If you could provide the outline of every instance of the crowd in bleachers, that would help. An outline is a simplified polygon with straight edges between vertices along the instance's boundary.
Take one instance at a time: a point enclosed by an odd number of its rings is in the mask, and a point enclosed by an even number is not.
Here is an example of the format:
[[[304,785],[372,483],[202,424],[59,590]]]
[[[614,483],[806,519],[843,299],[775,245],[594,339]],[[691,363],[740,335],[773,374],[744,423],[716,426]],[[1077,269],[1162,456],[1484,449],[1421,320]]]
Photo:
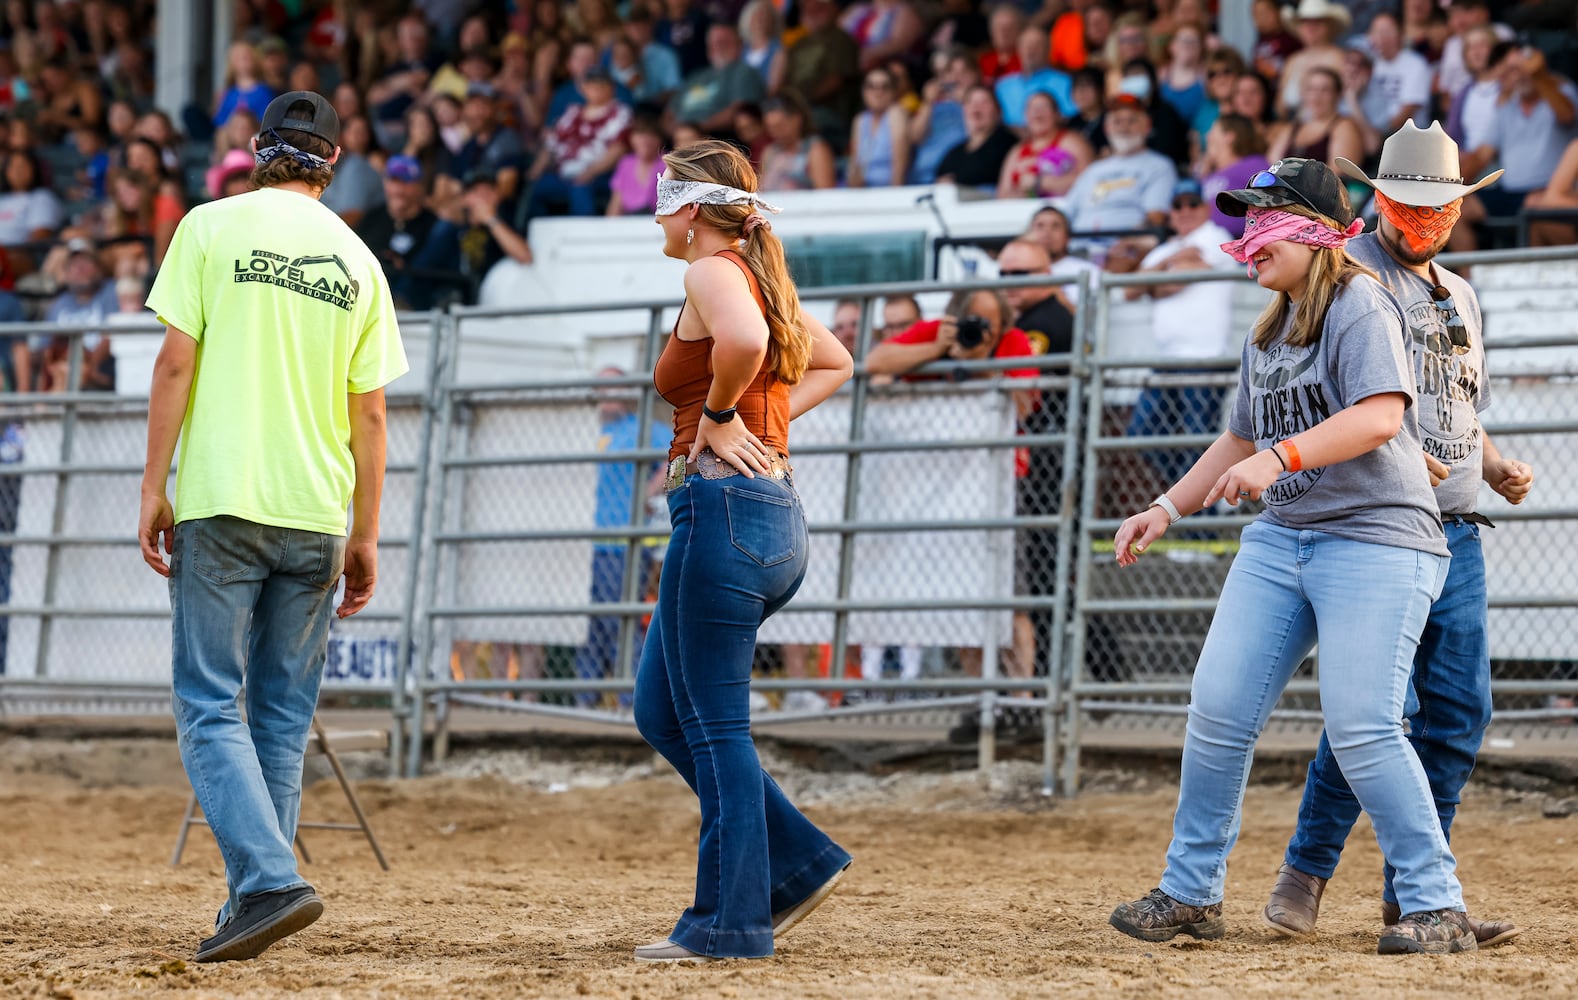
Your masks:
[[[530,196],[519,217],[647,211],[659,150],[704,134],[734,140],[753,156],[767,190],[952,182],[984,197],[1056,200],[1081,234],[1164,228],[1172,190],[1183,176],[1201,180],[1207,200],[1285,154],[1373,165],[1383,139],[1405,121],[1445,123],[1464,151],[1465,173],[1509,165],[1508,179],[1468,208],[1456,248],[1471,249],[1528,206],[1578,206],[1563,153],[1578,135],[1570,73],[1578,56],[1573,5],[1532,0],[1300,0],[1295,7],[1259,0],[1252,5],[1256,43],[1244,54],[1222,43],[1210,0],[1046,0],[992,5],[967,0],[637,0],[618,10],[607,0],[581,0],[561,7],[542,2],[510,19],[508,41],[532,70],[496,91],[528,151]],[[1546,225],[1535,236],[1554,241],[1572,234]],[[1230,232],[1243,223],[1217,216]]]
[[[1212,0],[1048,0],[989,5],[969,0],[542,0],[480,3],[475,0],[237,0],[223,83],[209,99],[172,115],[154,106],[154,0],[14,0],[0,8],[0,108],[4,161],[0,176],[0,317],[93,322],[134,305],[189,206],[249,188],[249,143],[267,101],[290,88],[327,93],[342,118],[342,155],[324,202],[360,232],[385,262],[401,305],[419,308],[476,295],[482,275],[504,257],[529,264],[531,220],[545,215],[650,213],[661,152],[705,135],[729,138],[751,153],[767,191],[950,182],[981,196],[1060,205],[1076,234],[1098,234],[1098,260],[1114,270],[1137,266],[1145,251],[1115,237],[1164,229],[1179,179],[1197,178],[1206,201],[1284,154],[1373,164],[1383,138],[1406,120],[1442,120],[1462,147],[1465,176],[1505,166],[1505,179],[1471,199],[1454,246],[1478,246],[1526,209],[1578,208],[1578,92],[1568,78],[1578,53],[1572,4],[1541,0],[1299,0],[1295,8],[1255,0],[1253,49],[1245,54],[1222,44]],[[55,337],[0,349],[7,388],[62,387],[63,349]],[[83,388],[114,381],[103,337],[90,343]],[[1549,217],[1528,229],[1535,242],[1573,242],[1572,225]],[[1215,217],[1230,232],[1242,221]]]

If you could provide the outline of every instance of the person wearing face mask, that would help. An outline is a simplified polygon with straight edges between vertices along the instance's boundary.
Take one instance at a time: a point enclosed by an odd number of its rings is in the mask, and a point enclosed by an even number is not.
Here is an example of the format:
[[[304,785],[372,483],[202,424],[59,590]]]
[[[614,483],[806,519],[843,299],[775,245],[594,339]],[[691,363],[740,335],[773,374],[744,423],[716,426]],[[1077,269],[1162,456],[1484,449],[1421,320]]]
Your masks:
[[[1413,655],[1411,687],[1418,705],[1409,715],[1408,739],[1422,764],[1444,836],[1448,838],[1461,791],[1469,777],[1492,710],[1485,571],[1479,533],[1490,521],[1475,511],[1481,480],[1513,504],[1521,503],[1533,484],[1533,471],[1527,464],[1504,458],[1481,427],[1478,414],[1490,404],[1480,309],[1471,285],[1432,260],[1446,244],[1465,196],[1499,179],[1499,170],[1471,185],[1457,179],[1458,147],[1437,122],[1422,130],[1408,122],[1386,141],[1374,180],[1349,160],[1340,160],[1338,170],[1376,192],[1378,228],[1351,241],[1348,253],[1374,271],[1402,307],[1419,393],[1417,412],[1426,463],[1452,556],[1444,585],[1429,611],[1422,639]],[[1313,935],[1321,897],[1360,809],[1324,735],[1309,768],[1295,830],[1263,916],[1269,928],[1288,937]],[[1520,933],[1512,922],[1468,920],[1480,948],[1500,944]],[[1399,920],[1395,870],[1388,864],[1383,876],[1381,916],[1388,926]]]
[[[1391,864],[1401,912],[1378,938],[1378,954],[1475,951],[1452,853],[1437,819],[1425,770],[1402,728],[1414,652],[1451,561],[1436,499],[1421,468],[1417,378],[1407,350],[1403,309],[1374,275],[1343,250],[1361,230],[1339,177],[1320,161],[1288,158],[1217,199],[1224,211],[1246,213],[1245,236],[1222,247],[1274,294],[1244,345],[1235,405],[1226,430],[1180,481],[1122,524],[1114,539],[1118,566],[1130,567],[1183,516],[1225,499],[1230,506],[1258,500],[1266,509],[1244,529],[1193,676],[1178,802],[1165,873],[1150,894],[1115,908],[1109,922],[1121,932],[1145,941],[1225,937],[1226,860],[1237,838],[1253,748],[1287,682],[1319,642],[1320,703],[1333,755],[1371,821],[1384,854]]]
[[[1109,232],[1161,226],[1166,220],[1177,172],[1171,159],[1145,147],[1152,126],[1149,114],[1142,100],[1127,93],[1110,98],[1103,124],[1110,153],[1092,163],[1077,178],[1066,199],[1072,213],[1070,222],[1076,234]]]
[[[1191,153],[1188,133],[1189,125],[1172,105],[1163,99],[1154,66],[1148,59],[1133,59],[1124,65],[1118,93],[1132,95],[1143,103],[1150,117],[1151,128],[1147,141],[1148,147],[1170,158],[1178,170],[1186,171],[1190,165]]]

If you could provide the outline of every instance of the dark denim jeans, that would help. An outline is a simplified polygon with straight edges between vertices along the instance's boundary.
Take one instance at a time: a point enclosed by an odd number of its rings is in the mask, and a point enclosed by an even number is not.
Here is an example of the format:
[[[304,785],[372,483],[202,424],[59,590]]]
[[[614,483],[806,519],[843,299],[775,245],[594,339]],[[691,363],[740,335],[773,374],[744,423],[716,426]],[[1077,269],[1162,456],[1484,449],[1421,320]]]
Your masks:
[[[218,923],[226,922],[240,896],[303,885],[292,847],[299,815],[303,759],[321,681],[334,588],[343,570],[345,538],[222,516],[181,522],[176,526],[169,587],[173,615],[173,704],[182,762],[223,857],[230,897]],[[242,720],[237,698],[245,688],[246,718]]]
[[[698,953],[719,957],[760,957],[773,953],[772,914],[801,902],[849,862],[851,856],[800,813],[761,767],[750,733],[749,684],[758,626],[793,596],[806,572],[808,541],[803,512],[791,482],[763,477],[708,480],[694,474],[668,496],[673,531],[660,579],[659,598],[636,679],[635,718],[642,736],[670,762],[700,799],[701,820],[695,898],[669,936],[672,941]]]
[[[1443,591],[1433,604],[1414,658],[1411,705],[1418,705],[1408,716],[1410,740],[1426,773],[1442,830],[1448,839],[1461,792],[1471,774],[1492,710],[1486,614],[1486,580],[1478,525],[1447,518],[1445,530],[1452,557]],[[1361,810],[1323,734],[1315,758],[1310,764],[1295,831],[1284,860],[1303,873],[1330,878],[1335,870],[1346,839]],[[1385,865],[1383,899],[1395,903],[1392,865]]]
[[[619,637],[623,619],[618,616],[593,616],[589,619],[587,641],[576,653],[575,666],[577,676],[582,679],[601,679],[613,676],[617,665]],[[590,600],[594,603],[613,603],[623,600],[626,548],[600,545],[594,548],[591,570]],[[651,553],[643,547],[640,551],[637,578],[643,589],[651,568]],[[601,698],[597,692],[579,692],[576,700],[584,707],[594,706]],[[644,629],[638,621],[633,629],[633,640],[638,650],[644,638]],[[620,701],[628,705],[629,697],[621,694]],[[638,591],[637,600],[643,595]]]

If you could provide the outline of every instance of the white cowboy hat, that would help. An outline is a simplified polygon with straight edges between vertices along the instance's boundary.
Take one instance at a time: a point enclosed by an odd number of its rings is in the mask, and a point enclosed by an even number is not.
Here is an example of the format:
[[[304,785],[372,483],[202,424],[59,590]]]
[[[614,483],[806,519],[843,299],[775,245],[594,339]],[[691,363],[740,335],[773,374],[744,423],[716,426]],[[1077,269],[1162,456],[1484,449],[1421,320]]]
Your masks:
[[[1352,15],[1346,7],[1333,0],[1299,0],[1297,7],[1291,10],[1290,14],[1285,14],[1285,20],[1292,22],[1304,20],[1329,20],[1337,22],[1339,30],[1346,30],[1352,24]]]
[[[1411,121],[1406,121],[1398,131],[1384,141],[1376,177],[1369,178],[1357,165],[1343,157],[1337,157],[1336,164],[1339,173],[1380,191],[1395,202],[1413,206],[1438,207],[1459,199],[1497,180],[1503,172],[1500,168],[1472,185],[1464,182],[1461,172],[1458,146],[1436,120],[1428,129],[1420,129]]]

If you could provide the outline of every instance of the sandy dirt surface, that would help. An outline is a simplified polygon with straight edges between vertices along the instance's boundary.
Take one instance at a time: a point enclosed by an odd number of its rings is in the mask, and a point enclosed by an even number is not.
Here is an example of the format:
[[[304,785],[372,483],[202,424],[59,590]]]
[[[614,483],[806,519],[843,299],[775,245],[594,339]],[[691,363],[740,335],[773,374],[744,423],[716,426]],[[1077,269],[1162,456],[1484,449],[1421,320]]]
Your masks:
[[[383,874],[358,835],[316,831],[307,842],[316,862],[302,869],[328,902],[322,921],[252,961],[202,967],[188,961],[223,893],[223,874],[213,841],[198,827],[181,867],[167,864],[186,794],[172,744],[155,740],[68,742],[0,737],[0,996],[115,997],[169,994],[211,997],[804,997],[809,998],[1494,996],[1500,999],[1570,995],[1578,978],[1578,819],[1566,788],[1525,781],[1472,787],[1455,831],[1462,872],[1475,913],[1515,917],[1526,930],[1515,944],[1462,957],[1376,956],[1378,855],[1367,827],[1361,827],[1327,896],[1318,940],[1287,943],[1259,927],[1258,914],[1293,822],[1297,792],[1287,783],[1253,785],[1229,878],[1227,939],[1211,943],[1143,944],[1110,930],[1105,919],[1115,903],[1145,893],[1159,876],[1175,792],[1168,769],[1103,770],[1076,801],[1044,800],[1034,766],[1006,762],[984,783],[972,773],[827,774],[770,761],[792,794],[857,857],[843,885],[822,909],[784,938],[774,959],[696,967],[642,967],[631,962],[631,947],[664,936],[690,894],[697,815],[694,801],[675,775],[629,747],[577,766],[527,750],[457,754],[441,775],[410,782],[361,781],[358,786],[394,868]],[[345,819],[349,813],[335,783],[319,780],[304,797],[306,818]]]

